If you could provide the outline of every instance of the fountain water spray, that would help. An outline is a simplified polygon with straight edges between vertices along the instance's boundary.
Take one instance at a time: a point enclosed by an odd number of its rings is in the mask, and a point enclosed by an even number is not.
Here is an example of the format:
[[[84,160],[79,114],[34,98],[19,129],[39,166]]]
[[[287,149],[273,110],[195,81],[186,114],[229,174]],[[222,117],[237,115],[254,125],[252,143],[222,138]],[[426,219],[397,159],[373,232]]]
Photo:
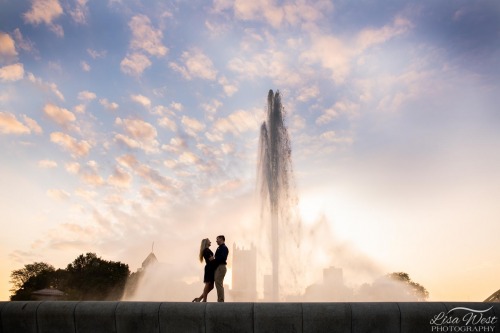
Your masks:
[[[272,299],[277,302],[280,297],[280,287],[283,283],[280,279],[280,271],[285,272],[291,270],[290,263],[286,258],[292,254],[286,249],[291,245],[295,244],[297,249],[299,238],[299,230],[300,224],[295,213],[298,202],[294,187],[290,140],[287,129],[284,123],[284,109],[281,102],[281,96],[278,90],[274,93],[270,89],[267,100],[267,119],[260,127],[258,176],[262,201],[261,206],[261,218],[271,222],[271,252],[272,274]],[[295,276],[286,273],[286,278],[294,280]],[[280,258],[285,260],[280,263]]]

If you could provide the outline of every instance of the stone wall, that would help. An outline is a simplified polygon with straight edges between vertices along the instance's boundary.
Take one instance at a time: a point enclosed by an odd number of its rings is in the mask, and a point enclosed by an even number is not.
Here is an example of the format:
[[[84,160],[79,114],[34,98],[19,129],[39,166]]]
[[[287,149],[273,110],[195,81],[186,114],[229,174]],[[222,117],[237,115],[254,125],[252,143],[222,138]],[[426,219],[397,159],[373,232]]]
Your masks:
[[[0,302],[0,333],[63,333],[94,333],[109,332],[126,333],[149,332],[163,333],[168,332],[198,332],[202,333],[247,332],[257,333],[268,332],[292,332],[315,333],[323,332],[348,333],[360,333],[379,332],[383,333],[468,332],[500,332],[500,325],[497,319],[500,315],[500,303],[445,303],[431,302],[409,303],[232,303],[184,303],[162,302],[74,302],[46,301],[44,302]],[[451,323],[446,323],[443,318],[430,323],[440,315],[446,316]]]

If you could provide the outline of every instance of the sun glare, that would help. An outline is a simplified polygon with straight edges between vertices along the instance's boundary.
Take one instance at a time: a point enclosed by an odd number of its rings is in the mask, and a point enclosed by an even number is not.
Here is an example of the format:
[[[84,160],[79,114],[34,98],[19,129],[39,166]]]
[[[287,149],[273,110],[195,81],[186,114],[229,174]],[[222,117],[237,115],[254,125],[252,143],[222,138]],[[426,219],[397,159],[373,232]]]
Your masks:
[[[300,199],[299,206],[300,215],[303,222],[307,225],[311,225],[321,217],[321,215],[325,213],[325,203],[324,199],[319,196],[314,195],[305,193]]]

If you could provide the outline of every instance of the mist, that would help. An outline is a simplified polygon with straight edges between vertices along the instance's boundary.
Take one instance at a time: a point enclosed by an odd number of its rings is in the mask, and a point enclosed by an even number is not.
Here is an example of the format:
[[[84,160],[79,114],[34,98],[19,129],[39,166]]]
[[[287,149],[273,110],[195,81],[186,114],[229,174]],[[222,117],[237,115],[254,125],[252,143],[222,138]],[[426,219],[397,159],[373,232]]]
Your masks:
[[[214,242],[211,248],[215,253],[215,237],[224,233],[229,250],[228,269],[224,282],[227,302],[252,302],[271,301],[270,287],[272,270],[271,263],[270,225],[266,226],[260,215],[260,204],[256,193],[247,193],[236,198],[216,202],[189,212],[183,211],[183,217],[187,222],[184,227],[178,226],[170,232],[168,227],[157,235],[154,249],[144,240],[144,251],[134,254],[135,264],[130,263],[131,271],[136,273],[129,281],[122,299],[128,301],[190,301],[202,293],[204,263],[199,263],[198,254],[201,239],[208,237]],[[297,243],[287,243],[288,252],[282,254],[280,270],[280,301],[314,302],[319,301],[416,301],[408,285],[387,278],[388,270],[379,262],[360,250],[351,242],[340,238],[333,228],[333,224],[323,212],[319,211],[313,222],[301,223],[300,238]],[[152,252],[158,261],[142,267],[142,263]],[[217,301],[215,288],[208,296],[208,302]],[[133,248],[138,249],[136,240]]]
[[[321,211],[312,223],[304,223],[300,206],[300,194],[295,182],[290,139],[284,119],[284,108],[281,103],[281,95],[270,90],[268,96],[267,116],[261,127],[257,157],[257,174],[254,194],[245,193],[236,198],[221,198],[207,201],[203,207],[184,207],[184,234],[179,233],[179,221],[164,230],[169,239],[170,255],[157,257],[152,250],[129,280],[124,297],[125,300],[157,301],[161,300],[186,301],[200,295],[203,288],[202,280],[204,263],[195,264],[201,239],[209,237],[214,241],[217,235],[224,235],[230,251],[225,282],[229,301],[378,301],[417,300],[403,284],[384,277],[387,273],[371,258],[336,236],[326,215]]]

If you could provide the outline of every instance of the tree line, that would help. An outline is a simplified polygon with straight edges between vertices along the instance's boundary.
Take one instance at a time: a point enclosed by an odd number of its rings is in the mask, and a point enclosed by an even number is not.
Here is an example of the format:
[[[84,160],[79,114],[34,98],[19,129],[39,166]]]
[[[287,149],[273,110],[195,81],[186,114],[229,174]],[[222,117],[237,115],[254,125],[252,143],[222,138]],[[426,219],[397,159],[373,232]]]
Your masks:
[[[12,271],[11,276],[11,282],[13,286],[10,298],[13,301],[31,300],[33,292],[44,289],[50,288],[59,290],[65,293],[64,300],[119,300],[123,294],[124,289],[128,278],[130,274],[129,265],[120,262],[108,261],[100,258],[94,253],[87,253],[80,255],[64,269],[56,269],[50,264],[43,262],[36,262],[26,265],[20,269]]]
[[[94,252],[80,255],[64,269],[55,269],[52,265],[42,262],[36,262],[26,265],[20,269],[12,271],[11,276],[12,289],[10,299],[14,301],[22,301],[31,300],[33,292],[49,288],[55,289],[65,292],[63,300],[74,300],[78,301],[91,300],[121,300],[127,285],[127,291],[133,293],[141,276],[141,272],[131,273],[127,264],[100,259]],[[408,300],[419,301],[426,301],[430,293],[421,285],[411,280],[408,274],[403,272],[395,272],[381,277],[370,284],[366,283],[360,286],[358,293],[374,300],[389,300],[403,297]]]

